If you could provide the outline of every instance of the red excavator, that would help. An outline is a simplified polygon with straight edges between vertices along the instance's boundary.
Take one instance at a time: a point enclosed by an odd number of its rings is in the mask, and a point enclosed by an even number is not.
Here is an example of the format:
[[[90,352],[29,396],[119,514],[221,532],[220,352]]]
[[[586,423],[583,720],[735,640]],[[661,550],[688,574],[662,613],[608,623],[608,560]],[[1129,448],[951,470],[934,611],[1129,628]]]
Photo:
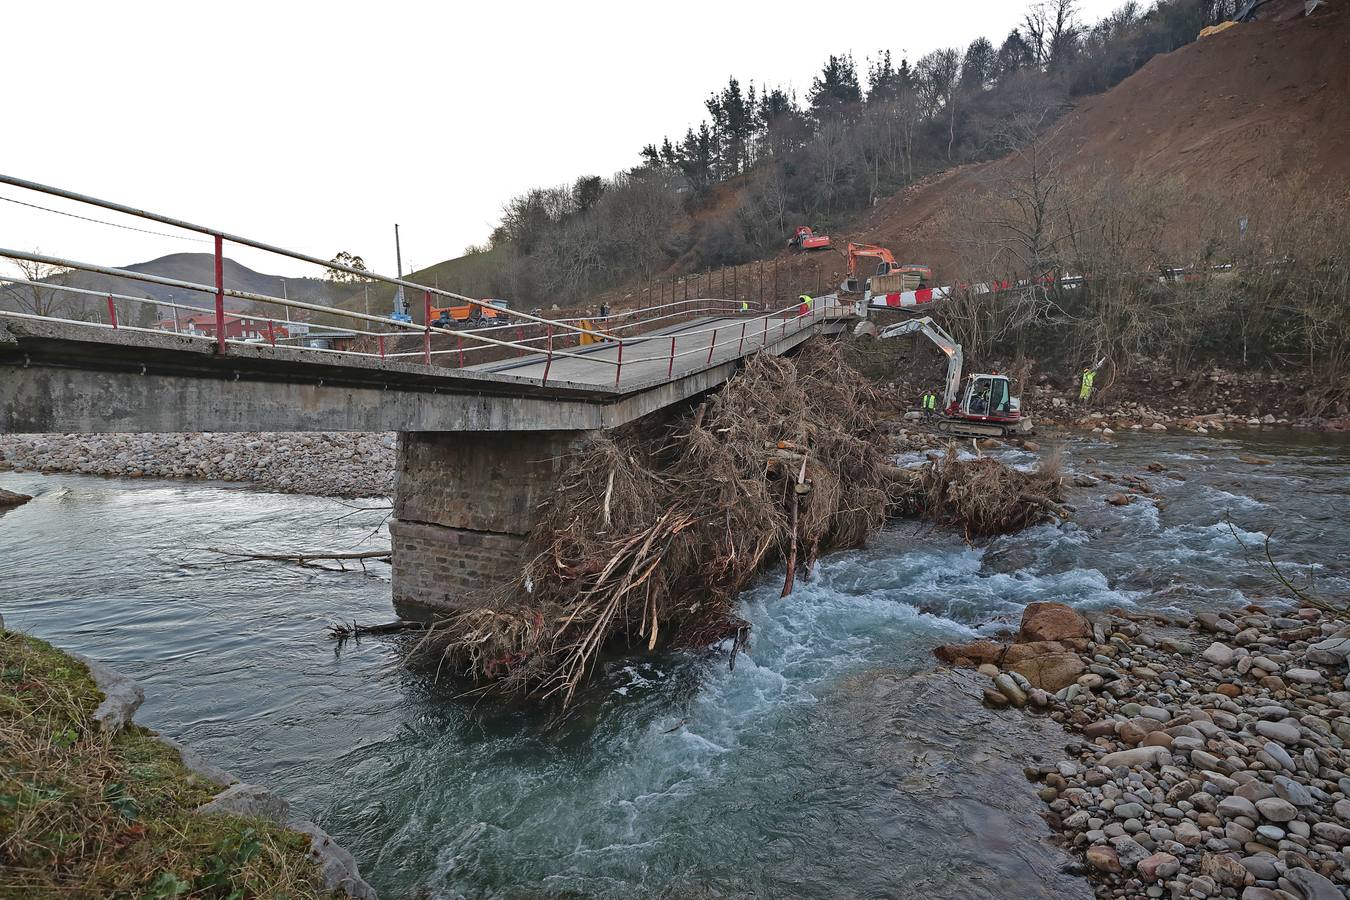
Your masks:
[[[810,226],[797,226],[792,237],[788,242],[788,246],[800,252],[828,249],[833,245],[829,236],[815,234]]]
[[[841,286],[841,290],[847,293],[855,293],[861,290],[870,290],[874,295],[917,289],[927,286],[932,280],[932,271],[928,266],[916,264],[897,264],[892,253],[886,248],[873,244],[848,242],[847,247],[847,279]],[[860,285],[858,277],[858,260],[865,257],[876,258],[881,260],[875,273]]]

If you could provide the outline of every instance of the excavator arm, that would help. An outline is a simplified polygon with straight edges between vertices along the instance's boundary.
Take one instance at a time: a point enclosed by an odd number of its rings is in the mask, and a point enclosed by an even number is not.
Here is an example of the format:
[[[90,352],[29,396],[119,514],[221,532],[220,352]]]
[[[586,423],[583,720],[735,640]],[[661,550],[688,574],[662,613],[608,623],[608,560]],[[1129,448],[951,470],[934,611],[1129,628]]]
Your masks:
[[[873,257],[892,265],[896,264],[892,253],[886,248],[872,244],[857,244],[850,241],[847,245],[847,272],[850,279],[856,278],[857,272],[857,261],[859,257]]]
[[[926,316],[901,322],[883,329],[878,335],[878,339],[896,338],[919,332],[929,338],[948,357],[948,365],[943,403],[943,410],[949,409],[959,396],[963,363],[963,352],[960,344],[930,317]]]

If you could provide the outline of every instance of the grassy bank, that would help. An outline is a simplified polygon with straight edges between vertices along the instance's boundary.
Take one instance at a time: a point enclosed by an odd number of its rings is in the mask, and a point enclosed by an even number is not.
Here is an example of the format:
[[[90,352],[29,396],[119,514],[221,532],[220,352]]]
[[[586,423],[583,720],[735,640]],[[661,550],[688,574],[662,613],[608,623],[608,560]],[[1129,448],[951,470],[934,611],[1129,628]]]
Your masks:
[[[212,798],[219,788],[186,769],[177,752],[135,724],[111,737],[92,716],[103,698],[85,665],[36,638],[0,628],[0,898],[91,897],[171,898],[326,897],[313,864],[307,859],[308,838],[264,821],[194,813],[195,809]]]

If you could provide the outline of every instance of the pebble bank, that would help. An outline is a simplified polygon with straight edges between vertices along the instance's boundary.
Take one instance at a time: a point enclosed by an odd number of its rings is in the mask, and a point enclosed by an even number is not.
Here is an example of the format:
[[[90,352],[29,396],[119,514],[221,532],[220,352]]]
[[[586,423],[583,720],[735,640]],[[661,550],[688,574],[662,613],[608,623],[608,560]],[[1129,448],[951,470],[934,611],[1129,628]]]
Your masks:
[[[396,460],[396,436],[392,433],[315,432],[311,433],[37,434],[0,435],[0,467],[19,471],[66,472],[117,477],[185,478],[245,482],[281,492],[354,498],[391,496],[394,488]]]

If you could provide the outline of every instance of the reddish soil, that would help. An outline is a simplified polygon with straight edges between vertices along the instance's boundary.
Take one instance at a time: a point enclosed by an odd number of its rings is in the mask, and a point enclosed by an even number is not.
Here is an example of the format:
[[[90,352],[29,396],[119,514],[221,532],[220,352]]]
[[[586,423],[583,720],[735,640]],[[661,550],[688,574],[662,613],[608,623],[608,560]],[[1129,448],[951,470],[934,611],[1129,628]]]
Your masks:
[[[1242,24],[1155,58],[1112,90],[1084,101],[1064,117],[1051,144],[1070,175],[1105,175],[1143,180],[1174,179],[1192,203],[1231,203],[1236,196],[1263,198],[1305,185],[1320,192],[1344,191],[1350,180],[1350,8],[1340,2],[1335,7],[1295,21]],[[956,257],[943,216],[969,194],[1012,171],[1010,157],[946,172],[883,202],[858,224],[857,237],[891,247],[898,257],[933,264],[939,279],[951,276]]]

